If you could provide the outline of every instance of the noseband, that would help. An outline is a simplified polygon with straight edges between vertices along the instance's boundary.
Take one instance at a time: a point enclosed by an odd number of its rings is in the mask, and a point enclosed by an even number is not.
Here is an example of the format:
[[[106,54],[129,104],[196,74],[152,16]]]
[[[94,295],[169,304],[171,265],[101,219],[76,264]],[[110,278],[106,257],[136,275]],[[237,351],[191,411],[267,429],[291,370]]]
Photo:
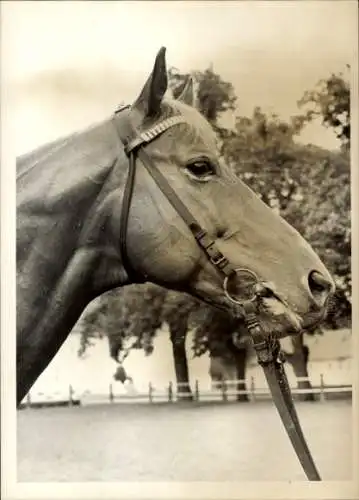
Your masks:
[[[266,289],[265,284],[259,280],[255,273],[246,269],[236,269],[217,247],[215,241],[203,228],[183,203],[144,149],[144,147],[170,128],[182,123],[187,123],[182,116],[172,116],[157,123],[147,130],[140,132],[134,131],[128,119],[120,119],[131,106],[120,106],[116,111],[113,121],[119,136],[124,146],[125,152],[129,159],[129,170],[124,192],[121,215],[120,236],[120,248],[123,264],[129,278],[134,283],[143,282],[148,276],[140,276],[134,269],[130,262],[127,251],[126,242],[129,214],[135,181],[136,167],[136,158],[139,158],[159,188],[189,228],[197,243],[211,263],[223,277],[223,290],[225,295],[236,307],[238,316],[242,317],[252,339],[257,354],[258,362],[263,368],[275,404],[298,457],[309,480],[321,480],[303,434],[293,402],[289,385],[280,357],[280,345],[278,341],[269,341],[258,320],[258,307],[261,297]],[[244,275],[251,276],[253,284],[250,296],[245,300],[239,300],[231,295],[229,288],[229,280],[233,277],[239,278]]]

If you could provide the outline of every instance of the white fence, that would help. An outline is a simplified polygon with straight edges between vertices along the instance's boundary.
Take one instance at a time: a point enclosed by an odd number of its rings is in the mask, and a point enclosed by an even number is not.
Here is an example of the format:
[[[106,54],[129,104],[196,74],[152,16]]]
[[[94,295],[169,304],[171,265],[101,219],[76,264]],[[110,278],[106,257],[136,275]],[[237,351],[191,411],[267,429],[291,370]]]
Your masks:
[[[88,389],[77,392],[71,384],[65,390],[45,394],[41,392],[30,391],[22,402],[21,407],[61,406],[82,405],[113,403],[144,403],[173,402],[186,400],[203,401],[221,401],[225,402],[234,401],[241,398],[245,398],[252,402],[271,398],[268,387],[257,387],[253,376],[250,380],[229,380],[221,382],[213,382],[211,388],[201,388],[199,382],[195,381],[194,385],[190,387],[186,383],[178,384],[170,382],[164,387],[156,387],[149,381],[147,391],[138,392],[131,385],[127,385],[127,393],[118,393],[115,389],[114,384],[110,383],[108,387],[108,391],[94,392]],[[311,388],[290,387],[295,398],[299,395],[310,394],[314,395],[314,399],[321,401],[334,398],[352,398],[352,385],[326,385],[322,374],[319,386],[311,384]],[[297,383],[311,382],[309,378],[296,378]]]

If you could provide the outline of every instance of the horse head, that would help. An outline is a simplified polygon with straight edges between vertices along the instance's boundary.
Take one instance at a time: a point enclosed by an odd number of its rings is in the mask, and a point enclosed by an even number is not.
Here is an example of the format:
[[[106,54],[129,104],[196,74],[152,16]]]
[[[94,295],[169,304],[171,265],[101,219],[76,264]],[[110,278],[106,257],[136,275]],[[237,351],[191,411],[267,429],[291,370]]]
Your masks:
[[[294,333],[319,321],[325,313],[328,299],[334,288],[333,280],[318,256],[298,232],[270,208],[222,162],[215,134],[211,126],[193,105],[195,101],[193,83],[190,79],[177,100],[165,96],[168,86],[165,55],[165,50],[161,49],[156,58],[153,70],[139,95],[123,119],[133,138],[174,116],[177,122],[143,146],[147,158],[164,177],[186,210],[199,224],[234,268],[244,269],[254,273],[260,282],[265,283],[266,295],[262,297],[259,315],[266,330],[279,336]],[[129,263],[141,280],[153,281],[168,288],[186,292],[231,313],[235,307],[223,289],[223,277],[200,247],[189,227],[188,222],[169,195],[163,192],[145,167],[145,162],[140,156],[136,158],[137,166],[132,199],[127,221],[126,248]],[[245,292],[245,282],[238,273],[230,285],[235,288],[239,298]],[[119,233],[121,222],[119,216],[113,215],[112,230]],[[121,213],[120,206],[113,213]]]

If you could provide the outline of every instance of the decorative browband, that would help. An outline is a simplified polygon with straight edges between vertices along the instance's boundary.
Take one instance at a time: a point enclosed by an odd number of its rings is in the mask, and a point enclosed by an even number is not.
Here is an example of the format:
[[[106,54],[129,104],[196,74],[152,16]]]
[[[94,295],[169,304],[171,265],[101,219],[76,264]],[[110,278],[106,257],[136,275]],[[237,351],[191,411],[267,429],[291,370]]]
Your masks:
[[[182,123],[186,123],[185,119],[180,116],[174,116],[166,119],[155,125],[149,129],[140,133],[132,140],[125,145],[125,151],[127,155],[132,151],[140,146],[140,145],[148,143],[173,126]]]

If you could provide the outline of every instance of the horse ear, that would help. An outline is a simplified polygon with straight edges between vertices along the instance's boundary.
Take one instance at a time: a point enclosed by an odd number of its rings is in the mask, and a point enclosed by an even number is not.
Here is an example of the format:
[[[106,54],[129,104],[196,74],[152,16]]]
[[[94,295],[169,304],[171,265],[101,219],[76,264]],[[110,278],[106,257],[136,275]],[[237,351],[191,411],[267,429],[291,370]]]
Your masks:
[[[177,99],[178,100],[188,105],[193,106],[195,105],[195,100],[194,81],[193,79],[190,75],[187,80],[181,93]]]
[[[152,72],[149,77],[140,94],[133,106],[133,107],[137,109],[146,117],[150,117],[159,113],[162,100],[167,90],[168,84],[166,61],[165,56],[166,48],[162,47],[157,54]]]

